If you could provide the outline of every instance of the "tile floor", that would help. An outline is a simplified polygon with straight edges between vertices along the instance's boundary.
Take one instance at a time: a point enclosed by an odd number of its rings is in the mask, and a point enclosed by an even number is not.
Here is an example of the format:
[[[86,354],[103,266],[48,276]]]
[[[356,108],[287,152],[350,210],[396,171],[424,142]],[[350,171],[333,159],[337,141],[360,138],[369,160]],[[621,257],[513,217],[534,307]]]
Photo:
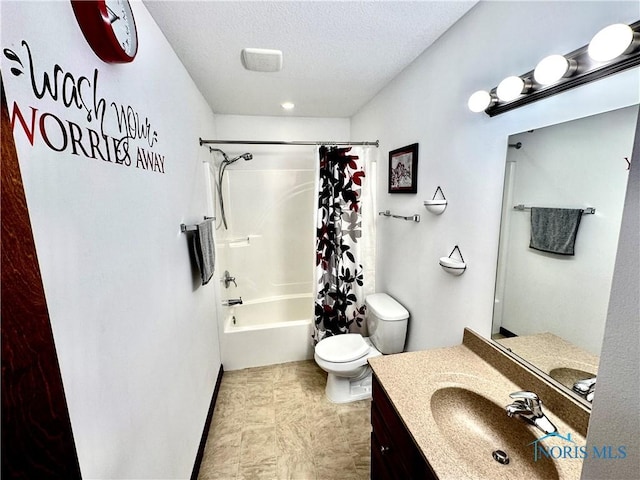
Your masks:
[[[370,453],[370,400],[339,405],[329,402],[325,396],[326,373],[319,368],[313,360],[224,372],[198,479],[203,480],[220,479],[227,480],[238,479],[362,480],[369,479]]]

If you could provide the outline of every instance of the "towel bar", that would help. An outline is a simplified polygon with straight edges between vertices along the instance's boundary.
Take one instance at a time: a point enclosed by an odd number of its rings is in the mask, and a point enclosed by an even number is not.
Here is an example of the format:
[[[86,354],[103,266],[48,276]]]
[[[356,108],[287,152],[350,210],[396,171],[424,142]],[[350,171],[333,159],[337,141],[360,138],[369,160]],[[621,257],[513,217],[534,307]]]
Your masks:
[[[513,209],[521,211],[528,210],[532,209],[531,208],[530,206],[526,206],[522,204],[518,204],[513,207]],[[595,214],[596,210],[595,208],[591,207],[586,207],[582,210],[584,210],[583,215],[594,214]]]
[[[384,215],[382,216],[397,218],[409,221],[420,222],[420,216],[419,214],[415,214],[410,216],[405,216],[393,214],[388,210],[385,210],[387,211],[377,213],[380,215]]]
[[[197,225],[187,225],[183,223],[180,226],[180,231],[183,233],[194,231],[197,231]],[[215,217],[212,217],[204,216],[204,220],[206,221],[208,220],[215,221]]]

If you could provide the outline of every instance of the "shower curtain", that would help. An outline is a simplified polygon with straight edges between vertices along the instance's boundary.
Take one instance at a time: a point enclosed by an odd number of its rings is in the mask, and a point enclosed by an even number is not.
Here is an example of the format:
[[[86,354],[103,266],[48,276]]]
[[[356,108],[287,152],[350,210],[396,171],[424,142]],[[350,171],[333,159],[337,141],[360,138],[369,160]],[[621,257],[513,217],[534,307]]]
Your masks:
[[[316,275],[314,344],[326,337],[351,332],[364,333],[365,297],[374,291],[375,235],[374,199],[373,190],[375,183],[371,181],[375,174],[374,164],[370,159],[366,149],[345,148],[321,146],[319,150],[319,172],[316,241]]]

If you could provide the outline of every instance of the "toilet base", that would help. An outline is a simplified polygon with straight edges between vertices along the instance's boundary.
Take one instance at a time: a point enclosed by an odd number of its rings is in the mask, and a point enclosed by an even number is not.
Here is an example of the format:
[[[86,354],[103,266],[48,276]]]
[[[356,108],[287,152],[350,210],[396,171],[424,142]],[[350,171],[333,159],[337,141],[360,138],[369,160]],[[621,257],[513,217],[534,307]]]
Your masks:
[[[328,373],[327,382],[325,390],[326,395],[329,400],[334,403],[345,403],[372,398],[372,372],[368,365],[364,373],[356,378],[341,377],[332,373]]]

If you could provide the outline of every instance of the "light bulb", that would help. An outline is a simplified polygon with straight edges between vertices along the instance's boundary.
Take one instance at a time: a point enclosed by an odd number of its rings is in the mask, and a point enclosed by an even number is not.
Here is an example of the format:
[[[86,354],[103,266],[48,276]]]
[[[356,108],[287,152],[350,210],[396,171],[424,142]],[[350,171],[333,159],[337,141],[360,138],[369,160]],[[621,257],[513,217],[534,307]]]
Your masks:
[[[295,104],[291,102],[285,102],[281,104],[281,107],[286,110],[292,110],[295,106]]]
[[[573,60],[569,60],[561,55],[550,55],[541,60],[535,68],[534,73],[534,78],[536,82],[542,85],[549,85],[574,72],[578,64]]]
[[[495,100],[489,92],[484,90],[479,90],[481,91],[477,91],[470,96],[468,102],[468,108],[473,112],[477,113],[481,112],[485,110],[495,102]]]
[[[602,62],[611,60],[625,53],[633,45],[636,35],[628,25],[624,24],[614,24],[600,30],[592,39],[588,47],[588,54],[594,60]]]
[[[506,102],[518,98],[521,94],[525,92],[528,87],[526,82],[520,77],[516,76],[510,76],[501,81],[498,86],[496,92],[499,99]]]

